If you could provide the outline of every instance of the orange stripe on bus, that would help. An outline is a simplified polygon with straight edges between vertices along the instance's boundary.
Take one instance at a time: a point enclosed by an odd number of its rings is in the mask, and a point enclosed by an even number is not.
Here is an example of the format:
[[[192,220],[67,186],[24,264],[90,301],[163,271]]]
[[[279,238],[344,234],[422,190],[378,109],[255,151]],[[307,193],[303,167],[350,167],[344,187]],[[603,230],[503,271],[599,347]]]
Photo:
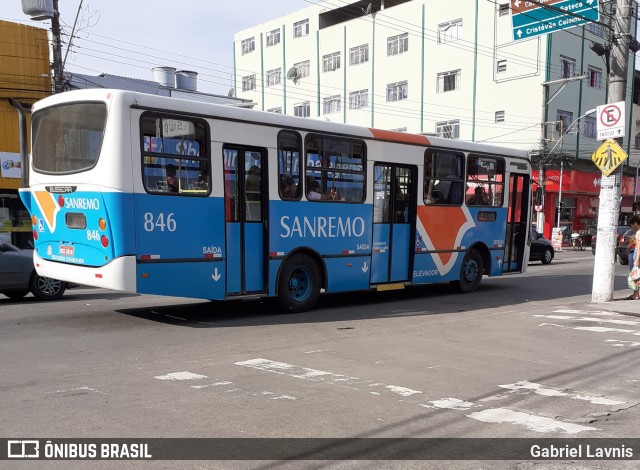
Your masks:
[[[456,239],[461,228],[467,221],[466,217],[461,207],[418,206],[418,216],[427,234],[433,245],[434,249],[443,252],[436,255],[440,257],[443,264],[447,264],[452,256],[452,251],[461,248],[455,245]]]
[[[54,219],[56,211],[56,204],[52,197],[50,193],[45,191],[35,191],[34,193],[36,197],[43,212],[44,217],[46,217],[49,226],[53,227],[54,223]]]
[[[424,136],[415,134],[370,128],[370,130],[376,139],[405,143],[423,145],[430,145],[429,140]]]

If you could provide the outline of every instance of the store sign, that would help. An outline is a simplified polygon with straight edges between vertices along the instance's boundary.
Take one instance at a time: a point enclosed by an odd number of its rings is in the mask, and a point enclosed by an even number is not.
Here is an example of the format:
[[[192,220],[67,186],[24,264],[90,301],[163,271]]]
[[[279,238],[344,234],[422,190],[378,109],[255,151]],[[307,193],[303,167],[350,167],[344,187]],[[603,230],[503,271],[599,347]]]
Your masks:
[[[22,176],[22,166],[20,154],[14,153],[0,152],[0,175],[4,178],[16,178],[20,179]]]
[[[562,186],[562,192],[576,192],[588,194],[599,194],[602,177],[601,173],[591,173],[582,171],[570,170],[563,171]],[[560,170],[547,170],[545,173],[545,190],[551,192],[558,192],[559,188],[560,174]],[[634,195],[634,176],[623,176],[621,183],[621,195]],[[538,180],[538,170],[533,170],[533,179]],[[638,189],[636,194],[640,194],[640,179]]]

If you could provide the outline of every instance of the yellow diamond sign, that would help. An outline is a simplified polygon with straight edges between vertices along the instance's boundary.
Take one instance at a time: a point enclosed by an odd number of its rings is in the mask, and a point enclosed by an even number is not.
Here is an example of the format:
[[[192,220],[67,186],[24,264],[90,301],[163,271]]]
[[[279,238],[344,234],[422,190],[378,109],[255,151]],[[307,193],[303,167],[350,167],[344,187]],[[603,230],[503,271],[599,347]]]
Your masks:
[[[605,176],[609,176],[628,156],[626,152],[621,148],[615,140],[611,139],[608,139],[592,154],[591,159],[602,172]]]

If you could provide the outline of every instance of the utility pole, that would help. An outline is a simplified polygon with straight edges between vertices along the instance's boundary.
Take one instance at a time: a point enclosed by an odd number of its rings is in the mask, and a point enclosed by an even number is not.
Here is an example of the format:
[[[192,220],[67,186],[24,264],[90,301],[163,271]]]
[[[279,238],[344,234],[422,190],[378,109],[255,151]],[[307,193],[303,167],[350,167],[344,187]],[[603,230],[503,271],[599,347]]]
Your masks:
[[[541,200],[543,209],[537,213],[536,227],[538,232],[544,233],[545,215],[546,183],[546,159],[547,155],[546,148],[546,136],[547,132],[546,127],[550,122],[546,122],[546,117],[548,104],[563,90],[568,83],[582,80],[588,78],[588,74],[578,76],[570,77],[544,82],[542,84],[543,91],[542,100],[541,135],[541,144],[538,165],[539,172],[538,175],[538,182],[539,186],[542,190],[542,196]],[[561,85],[547,100],[547,87],[553,85]],[[554,123],[557,121],[551,121]]]
[[[540,151],[538,165],[538,187],[541,188],[541,203],[542,209],[537,213],[536,228],[539,233],[544,234],[545,214],[546,183],[545,179],[546,139],[546,126],[547,94],[547,89],[544,83],[541,89],[543,89],[542,104],[541,131]]]
[[[53,64],[52,64],[54,79],[54,93],[60,93],[64,91],[64,78],[62,54],[62,43],[61,39],[60,16],[58,5],[58,0],[53,0],[53,8],[54,12],[51,21],[53,59]]]
[[[614,277],[615,249],[620,199],[620,170],[616,170],[609,177],[602,174],[600,191],[597,236],[598,249],[596,251],[592,291],[592,302],[600,303],[612,300],[614,287]],[[617,5],[613,28],[613,43],[611,47],[609,78],[608,95],[611,102],[626,101],[626,85],[628,69],[628,59],[630,40],[630,28],[632,13],[632,0],[617,0]],[[618,143],[622,146],[622,138],[617,138]]]

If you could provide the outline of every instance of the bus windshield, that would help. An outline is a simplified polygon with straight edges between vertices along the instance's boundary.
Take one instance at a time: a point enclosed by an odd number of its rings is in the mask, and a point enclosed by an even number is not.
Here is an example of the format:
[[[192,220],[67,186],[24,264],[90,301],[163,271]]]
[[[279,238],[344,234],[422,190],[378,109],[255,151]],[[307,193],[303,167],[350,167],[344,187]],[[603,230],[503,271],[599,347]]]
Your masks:
[[[69,173],[82,171],[92,168],[97,162],[102,145],[107,115],[105,103],[74,103],[45,109],[34,114],[32,126],[33,134],[33,169],[46,173]]]

